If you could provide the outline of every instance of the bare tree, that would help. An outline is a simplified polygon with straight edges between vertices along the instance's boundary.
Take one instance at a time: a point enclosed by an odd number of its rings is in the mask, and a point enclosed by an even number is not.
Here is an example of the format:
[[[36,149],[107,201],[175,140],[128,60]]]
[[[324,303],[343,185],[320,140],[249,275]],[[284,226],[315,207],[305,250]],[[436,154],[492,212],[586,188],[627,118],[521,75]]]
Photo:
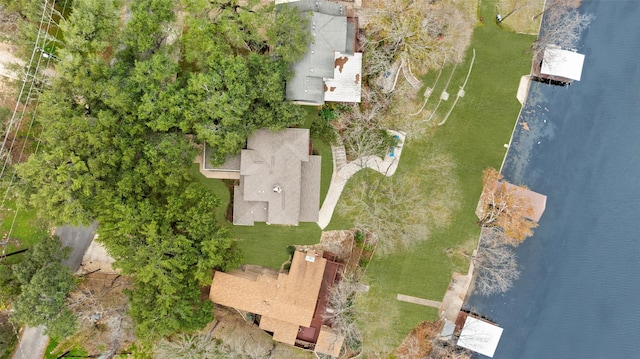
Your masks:
[[[592,14],[584,14],[572,7],[562,6],[547,8],[539,36],[533,44],[531,49],[534,54],[534,64],[539,64],[542,60],[544,51],[548,46],[553,45],[558,46],[564,49],[575,49],[583,32],[595,18]]]
[[[361,158],[373,155],[375,156],[384,157],[392,144],[392,138],[382,126],[381,123],[382,116],[386,109],[390,101],[390,96],[378,90],[369,88],[362,88],[362,103],[358,105],[346,106],[339,112],[338,117],[333,123],[340,137],[340,142],[345,146],[348,158],[353,159]]]
[[[495,228],[483,228],[481,233],[479,246],[475,255],[471,257],[476,268],[476,273],[475,290],[482,295],[489,295],[508,291],[512,286],[514,281],[518,279],[520,274],[518,267],[516,255],[511,247],[505,244],[503,234],[500,229]]]
[[[472,14],[464,5],[430,1],[400,0],[373,0],[365,10],[366,27],[369,38],[367,51],[382,51],[368,60],[379,59],[386,63],[390,57],[395,60],[401,57],[408,62],[411,68],[419,74],[440,66],[445,55],[450,60],[462,60],[458,54],[462,53],[469,43],[473,23]]]
[[[451,223],[452,214],[459,205],[459,188],[454,175],[454,164],[448,156],[432,151],[425,151],[420,168],[410,172],[397,172],[390,178],[366,169],[353,177],[343,193],[337,207],[339,213],[353,218],[355,227],[369,230],[377,241],[376,253],[383,255],[411,247],[415,244],[428,239],[431,232],[445,227]]]
[[[533,228],[537,228],[537,222],[533,220],[535,209],[529,197],[522,195],[523,191],[528,189],[523,186],[517,186],[511,185],[503,180],[502,174],[493,168],[488,168],[483,171],[483,188],[479,202],[477,212],[479,219],[478,224],[482,227],[499,227],[504,234],[504,241],[514,245],[519,244],[533,234]]]
[[[78,338],[87,338],[84,345],[89,351],[102,352],[102,358],[112,358],[125,343],[134,340],[132,319],[127,315],[129,303],[122,289],[129,286],[128,280],[119,276],[114,278],[96,278],[86,277],[81,285],[67,296],[66,307],[72,311],[77,318],[79,326],[79,330],[77,334]]]
[[[154,358],[161,359],[186,358],[199,359],[206,359],[241,358],[228,351],[218,341],[205,334],[198,334],[192,335],[186,334],[182,334],[172,339],[163,339],[156,344]]]
[[[456,344],[453,340],[447,340],[433,339],[431,342],[432,345],[430,353],[423,359],[472,359],[471,353],[469,350],[459,347]]]
[[[545,7],[543,11],[533,16],[533,20],[535,20],[541,16],[551,11],[555,12],[559,12],[566,11],[569,9],[576,9],[581,5],[581,0],[551,0],[545,2]]]
[[[339,212],[347,214],[353,218],[356,227],[366,229],[372,232],[377,242],[377,253],[384,255],[401,248],[406,248],[426,237],[429,229],[426,213],[428,206],[423,194],[419,193],[419,186],[409,183],[407,178],[400,180],[397,176],[385,177],[367,170],[363,179],[346,190],[338,206]]]
[[[353,349],[358,348],[362,342],[362,335],[356,323],[355,319],[361,315],[355,304],[355,297],[360,289],[362,283],[353,275],[345,275],[342,279],[332,287],[327,296],[327,310],[323,317],[323,319],[328,321],[333,329],[337,331],[344,339],[347,346]]]

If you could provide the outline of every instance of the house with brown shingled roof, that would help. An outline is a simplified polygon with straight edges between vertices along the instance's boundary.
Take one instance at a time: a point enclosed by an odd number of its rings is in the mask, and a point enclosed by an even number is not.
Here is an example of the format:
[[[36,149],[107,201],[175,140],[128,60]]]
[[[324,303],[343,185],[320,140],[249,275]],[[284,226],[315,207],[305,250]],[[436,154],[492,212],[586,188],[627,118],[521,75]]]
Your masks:
[[[331,256],[315,251],[296,251],[291,262],[291,266],[288,272],[277,272],[271,269],[257,266],[244,266],[240,269],[228,273],[215,271],[209,297],[214,303],[235,308],[242,311],[255,314],[260,329],[273,334],[273,340],[313,350],[319,353],[336,356],[339,354],[344,339],[325,324],[323,317],[326,309],[326,297],[329,290],[342,270],[342,265],[330,260]]]

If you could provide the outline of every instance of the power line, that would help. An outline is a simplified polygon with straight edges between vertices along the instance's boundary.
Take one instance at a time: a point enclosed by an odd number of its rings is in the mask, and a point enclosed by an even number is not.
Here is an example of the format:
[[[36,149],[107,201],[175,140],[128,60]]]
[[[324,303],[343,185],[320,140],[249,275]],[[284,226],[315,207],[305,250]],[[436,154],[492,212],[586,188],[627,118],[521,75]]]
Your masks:
[[[7,129],[6,129],[4,138],[0,150],[0,154],[4,153],[8,137],[15,122],[17,113],[21,102],[22,97],[26,88],[30,70],[33,68],[33,64],[40,39],[44,20],[47,8],[48,0],[44,0],[43,10],[34,46],[28,66],[26,70],[22,86],[10,121]],[[3,175],[7,165],[7,161],[5,161],[2,169],[0,172],[0,179]],[[29,89],[29,93],[30,93],[35,82],[35,76],[33,76]],[[40,62],[38,58],[38,64]],[[7,153],[7,159],[9,157]]]
[[[45,0],[43,7],[43,14],[39,26],[35,45],[29,65],[27,69],[24,82],[8,129],[7,129],[0,153],[6,148],[6,141],[11,130],[11,126],[15,121],[15,116],[17,112],[30,70],[32,67],[35,54],[40,49],[44,49],[47,42],[46,36],[43,36],[43,46],[39,47],[39,41],[48,4],[48,0]],[[17,136],[17,131],[20,127],[23,119],[28,107],[33,87],[34,86],[43,55],[40,53],[31,81],[24,107],[23,107],[14,136],[11,142],[10,148],[7,153],[3,167],[0,173],[0,180],[4,173]],[[5,192],[0,208],[4,208],[8,195],[17,174],[17,169],[14,168],[13,174]],[[36,116],[37,107],[39,103],[39,95],[35,100],[34,112],[32,116],[26,136],[27,140],[29,138]],[[18,216],[19,208],[16,207],[10,228],[7,236],[10,237],[13,231]],[[52,4],[46,28],[46,33],[48,34],[53,20],[54,4]],[[22,145],[18,159],[21,159],[25,150],[27,141],[25,140]],[[67,7],[68,0],[66,0],[60,13],[61,19]],[[48,68],[52,57],[47,55],[46,60],[45,68]],[[37,153],[41,142],[39,138],[34,153]],[[56,31],[54,37],[57,38],[60,30],[59,26],[56,26]]]

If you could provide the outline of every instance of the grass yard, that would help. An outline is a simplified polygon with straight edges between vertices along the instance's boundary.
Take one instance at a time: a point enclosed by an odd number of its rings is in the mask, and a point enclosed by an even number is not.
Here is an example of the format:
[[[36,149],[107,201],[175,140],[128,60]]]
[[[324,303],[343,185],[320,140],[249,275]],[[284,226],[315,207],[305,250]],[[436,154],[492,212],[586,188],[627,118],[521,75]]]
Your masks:
[[[464,62],[458,65],[448,88],[451,97],[440,105],[433,121],[439,122],[449,111],[459,87],[464,83],[471,59],[472,48],[476,49],[476,59],[466,87],[466,93],[443,126],[432,128],[426,138],[408,141],[404,149],[397,175],[402,176],[419,168],[427,151],[441,151],[455,162],[455,178],[451,183],[457,183],[460,195],[458,201],[460,205],[453,215],[452,224],[444,230],[431,233],[430,237],[410,250],[397,253],[383,258],[377,257],[371,262],[367,273],[372,290],[370,295],[379,296],[374,300],[363,300],[374,304],[366,306],[374,316],[385,316],[387,330],[382,331],[372,328],[369,337],[365,336],[365,346],[375,342],[374,347],[386,352],[396,347],[412,328],[422,321],[436,319],[438,314],[436,309],[400,302],[395,299],[397,294],[405,294],[440,301],[447,288],[453,271],[467,273],[468,261],[462,256],[450,255],[461,247],[472,248],[477,242],[479,231],[474,212],[481,189],[481,171],[488,166],[499,168],[506,150],[502,145],[508,142],[520,108],[516,95],[520,77],[530,71],[531,56],[526,51],[534,40],[533,36],[522,35],[503,30],[492,20],[495,16],[495,2],[483,0],[480,11],[485,21],[476,28]],[[430,100],[433,110],[453,68],[449,67],[444,69],[439,82]],[[426,86],[433,84],[438,73],[434,71],[423,78]],[[340,227],[335,222],[345,220],[339,219],[331,223],[330,228]],[[379,311],[375,308],[391,308],[396,309]],[[357,182],[353,181],[348,186],[357,186]],[[386,341],[387,345],[380,345],[380,341]]]
[[[8,244],[3,248],[7,254],[18,250],[31,247],[37,242],[47,235],[47,226],[39,221],[36,217],[34,210],[26,210],[22,208],[18,208],[16,203],[12,200],[6,200],[4,208],[0,209],[0,231],[2,234],[3,241],[7,240]],[[21,260],[22,255],[15,256],[6,258],[5,261],[9,264],[15,263]]]
[[[219,222],[227,225],[233,238],[237,239],[240,247],[244,254],[243,263],[261,265],[277,269],[288,259],[287,246],[294,245],[314,244],[318,242],[322,232],[316,223],[301,223],[297,226],[268,225],[264,223],[257,223],[253,226],[234,226],[227,222],[225,217],[230,198],[230,194],[223,180],[205,178],[199,172],[198,164],[193,164],[190,173],[220,198],[221,204],[215,215]],[[324,199],[329,187],[333,168],[331,150],[330,146],[317,139],[312,138],[314,149],[322,156],[321,171],[321,183],[320,204]],[[306,120],[302,127],[309,128],[314,121],[319,120],[316,107],[305,106]]]
[[[504,28],[515,32],[536,35],[538,33],[542,19],[541,15],[544,6],[545,0],[498,0],[496,6],[496,14],[502,14],[503,20],[500,25]]]
[[[74,358],[84,358],[88,357],[89,353],[85,349],[78,347],[79,348],[74,348],[68,351],[54,351],[58,345],[58,341],[51,339],[45,351],[44,359],[55,359],[63,357]]]
[[[407,250],[383,257],[375,257],[369,266],[367,275],[372,290],[360,300],[368,311],[364,345],[380,353],[387,353],[397,347],[410,330],[422,321],[437,319],[437,309],[396,301],[396,294],[405,294],[438,301],[442,299],[447,288],[453,271],[466,273],[469,261],[461,255],[451,255],[461,248],[474,248],[479,233],[474,212],[481,189],[481,171],[490,166],[498,168],[506,151],[503,144],[508,142],[521,105],[515,97],[521,75],[529,73],[531,56],[527,51],[535,37],[507,31],[495,24],[496,1],[480,1],[480,15],[486,20],[475,29],[470,47],[463,62],[453,72],[453,66],[445,68],[425,111],[433,110],[450,76],[451,80],[447,89],[451,96],[439,106],[432,122],[438,123],[451,110],[451,114],[445,124],[439,128],[424,122],[427,134],[407,140],[396,176],[405,177],[421,168],[428,154],[434,153],[450,160],[454,166],[449,185],[456,187],[451,202],[456,204],[448,227],[430,232],[428,239]],[[229,226],[231,233],[238,241],[245,254],[244,262],[278,268],[287,258],[286,246],[290,244],[316,243],[321,233],[316,224],[309,223],[294,227],[256,225],[252,227]],[[314,141],[314,146],[323,154],[322,199],[326,193],[331,174],[330,148]],[[466,95],[450,110],[459,88],[464,83],[470,64],[473,47],[477,58],[465,89]],[[352,228],[352,220],[335,215],[327,230]],[[215,192],[220,193],[227,190],[221,181],[200,178]],[[441,173],[434,171],[426,174],[426,179],[439,179],[438,185],[448,186]],[[433,85],[438,72],[434,71],[424,76],[425,87]],[[345,190],[358,185],[358,174],[351,179]],[[316,115],[314,110],[308,109],[307,128]],[[228,202],[228,193],[221,195],[223,203]],[[419,108],[420,100],[416,100],[415,107]]]

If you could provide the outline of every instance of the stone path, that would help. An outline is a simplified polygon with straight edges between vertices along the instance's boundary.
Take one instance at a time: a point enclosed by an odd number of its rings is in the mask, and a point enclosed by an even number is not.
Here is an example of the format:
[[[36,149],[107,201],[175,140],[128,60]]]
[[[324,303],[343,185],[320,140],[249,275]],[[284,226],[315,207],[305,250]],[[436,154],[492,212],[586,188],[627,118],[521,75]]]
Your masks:
[[[370,168],[381,173],[386,176],[392,176],[395,172],[397,168],[406,136],[403,132],[388,130],[389,133],[399,137],[398,145],[394,149],[393,154],[387,154],[384,159],[377,156],[368,156],[362,157],[354,161],[347,163],[345,150],[343,146],[332,146],[332,150],[334,162],[334,168],[329,189],[326,196],[319,213],[319,219],[317,223],[322,230],[330,223],[335,207],[346,184],[348,179],[360,170],[364,168]]]
[[[396,299],[400,301],[401,301],[422,305],[432,307],[438,309],[440,309],[441,305],[441,302],[415,297],[401,294],[398,294]]]
[[[442,304],[440,308],[440,316],[448,321],[455,322],[459,313],[462,308],[465,299],[469,291],[472,280],[474,270],[473,261],[471,261],[468,273],[465,275],[453,272],[452,279],[442,301]]]
[[[468,274],[464,275],[454,272],[448,288],[441,302],[400,294],[398,294],[396,299],[401,301],[432,307],[438,309],[440,314],[441,319],[455,323],[459,313],[462,308],[465,299],[469,291],[474,271],[473,262],[471,262]]]
[[[334,167],[334,172],[335,172],[347,164],[346,151],[344,147],[345,146],[332,146],[333,163]]]

